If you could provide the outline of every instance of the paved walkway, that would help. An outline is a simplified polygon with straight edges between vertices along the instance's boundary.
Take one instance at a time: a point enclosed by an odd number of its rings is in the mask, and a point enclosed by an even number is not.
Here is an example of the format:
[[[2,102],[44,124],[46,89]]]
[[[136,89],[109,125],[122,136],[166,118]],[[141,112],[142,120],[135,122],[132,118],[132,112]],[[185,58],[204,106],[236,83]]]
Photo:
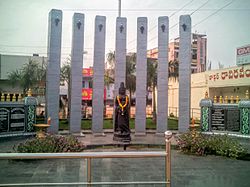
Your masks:
[[[201,157],[189,155],[185,155],[175,150],[172,150],[172,187],[221,187],[225,186],[230,187],[249,187],[250,183],[249,172],[250,174],[250,161],[244,161],[214,156],[207,156]],[[19,183],[32,183],[75,182],[86,182],[86,160],[82,159],[59,159],[51,160],[14,161],[4,160],[0,160],[0,184]],[[164,181],[165,167],[164,169],[165,161],[163,158],[119,159],[109,158],[111,159],[92,159],[92,179],[97,182],[104,181]],[[91,134],[85,134],[85,137],[79,136],[79,139],[87,145],[112,145],[104,148],[94,149],[89,151],[123,151],[123,147],[111,146],[117,143],[112,140],[113,134],[106,132],[106,136],[95,137]],[[155,135],[154,133],[147,133],[147,136],[135,136],[132,133],[132,139],[131,144],[146,144],[151,145],[155,144],[164,145],[164,137]],[[0,139],[0,152],[7,152],[15,145],[26,140],[20,137],[18,138],[4,139]],[[127,148],[128,151],[143,151],[147,150],[160,151],[164,151],[164,148],[158,147],[151,147],[140,149],[132,145]],[[165,186],[159,184],[149,185],[133,185],[136,186]],[[173,137],[172,143],[175,144]]]

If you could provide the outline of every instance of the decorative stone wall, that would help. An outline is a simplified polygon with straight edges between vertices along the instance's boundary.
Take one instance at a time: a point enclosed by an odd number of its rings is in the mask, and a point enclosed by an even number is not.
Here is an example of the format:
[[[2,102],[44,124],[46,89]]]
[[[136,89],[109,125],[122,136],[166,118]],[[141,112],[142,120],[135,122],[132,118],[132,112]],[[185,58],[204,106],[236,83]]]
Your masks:
[[[200,102],[201,112],[201,119],[200,117],[201,123],[201,130],[207,132],[205,131],[210,131],[211,129],[211,111],[213,104],[211,99],[207,98],[206,99],[202,99]]]
[[[243,134],[250,134],[250,100],[248,99],[240,101],[238,107],[239,105],[240,113],[240,132]]]

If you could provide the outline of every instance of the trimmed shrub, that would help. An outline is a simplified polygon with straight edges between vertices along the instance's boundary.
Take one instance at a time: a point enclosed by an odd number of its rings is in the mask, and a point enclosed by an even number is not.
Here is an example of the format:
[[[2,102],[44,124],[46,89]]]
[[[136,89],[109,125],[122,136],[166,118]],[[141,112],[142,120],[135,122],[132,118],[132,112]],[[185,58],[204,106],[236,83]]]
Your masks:
[[[85,146],[81,143],[73,136],[61,136],[49,135],[44,138],[38,139],[40,138],[36,138],[28,140],[24,143],[19,144],[13,148],[15,152],[24,153],[46,153],[65,152],[80,152],[84,150]]]
[[[232,138],[227,135],[205,135],[200,132],[196,131],[191,131],[178,136],[177,137],[177,142],[178,146],[182,152],[191,154],[202,155],[209,155],[207,154],[218,155],[233,158],[240,158],[244,157],[247,153],[247,151],[237,140]]]

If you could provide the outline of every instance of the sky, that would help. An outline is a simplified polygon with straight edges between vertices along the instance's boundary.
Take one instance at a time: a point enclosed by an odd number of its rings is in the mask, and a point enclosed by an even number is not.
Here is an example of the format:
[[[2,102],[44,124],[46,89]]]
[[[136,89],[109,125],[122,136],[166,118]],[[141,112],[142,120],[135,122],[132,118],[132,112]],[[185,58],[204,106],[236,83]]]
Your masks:
[[[212,62],[212,69],[218,69],[218,62],[227,67],[235,66],[236,62],[236,48],[250,44],[250,0],[121,0],[122,9],[121,16],[127,18],[127,52],[136,52],[136,25],[137,17],[148,17],[148,50],[157,47],[157,21],[159,16],[169,16],[170,26],[169,40],[172,40],[178,36],[178,26],[179,16],[187,14],[191,15],[192,23],[192,33],[207,34],[207,60]],[[44,0],[40,1],[36,0],[0,0],[0,54],[23,55],[31,55],[36,52],[41,56],[47,56],[47,50],[48,14],[51,9],[59,9],[63,11],[62,42],[62,54],[61,63],[64,63],[71,52],[72,22],[72,17],[74,13],[81,13],[85,14],[84,49],[86,53],[84,57],[83,67],[90,67],[93,63],[94,31],[94,20],[96,15],[106,16],[106,53],[115,50],[115,22],[118,15],[118,0]]]

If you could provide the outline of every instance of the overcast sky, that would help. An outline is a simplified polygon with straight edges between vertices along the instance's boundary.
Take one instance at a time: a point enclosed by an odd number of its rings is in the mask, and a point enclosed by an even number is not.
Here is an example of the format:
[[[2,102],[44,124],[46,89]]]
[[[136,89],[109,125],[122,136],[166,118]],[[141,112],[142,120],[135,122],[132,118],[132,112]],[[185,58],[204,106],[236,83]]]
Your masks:
[[[122,17],[127,17],[128,30],[127,31],[127,52],[135,51],[136,45],[136,25],[137,17],[148,16],[148,50],[157,46],[157,20],[159,16],[170,16],[170,27],[175,26],[170,29],[170,40],[178,36],[178,24],[179,16],[185,14],[191,14],[192,22],[192,32],[196,32],[202,34],[206,34],[208,39],[208,44],[207,59],[212,62],[212,69],[218,68],[218,61],[226,67],[231,66],[235,66],[236,56],[236,48],[250,44],[250,0],[122,0]],[[85,43],[84,48],[87,53],[84,58],[84,67],[92,66],[94,37],[94,19],[96,15],[101,15],[106,16],[107,29],[106,32],[106,52],[114,50],[115,44],[115,21],[118,14],[118,0],[22,0],[0,0],[0,54],[18,54],[27,55],[35,53],[46,56],[47,50],[48,13],[52,9],[61,9],[63,13],[62,53],[62,63],[70,53],[71,39],[72,30],[71,25],[73,13],[78,12],[85,14]]]

